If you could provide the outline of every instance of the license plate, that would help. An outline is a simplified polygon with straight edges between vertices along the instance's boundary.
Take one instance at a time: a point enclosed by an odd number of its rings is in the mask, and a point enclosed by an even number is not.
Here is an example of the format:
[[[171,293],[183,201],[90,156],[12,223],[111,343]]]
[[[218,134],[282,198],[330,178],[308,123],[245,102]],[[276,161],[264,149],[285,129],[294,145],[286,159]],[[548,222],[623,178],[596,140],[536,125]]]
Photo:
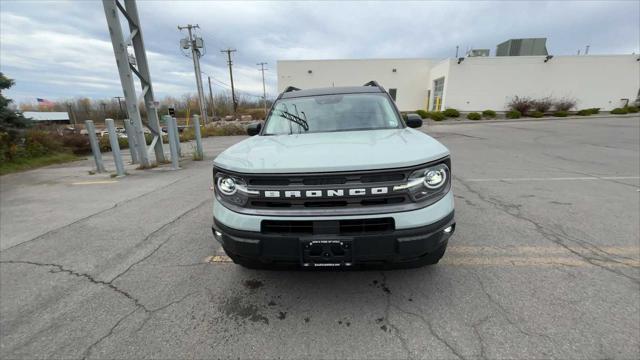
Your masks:
[[[348,240],[328,239],[318,239],[314,240],[301,240],[301,262],[303,267],[348,267],[353,265],[353,241],[349,239]]]

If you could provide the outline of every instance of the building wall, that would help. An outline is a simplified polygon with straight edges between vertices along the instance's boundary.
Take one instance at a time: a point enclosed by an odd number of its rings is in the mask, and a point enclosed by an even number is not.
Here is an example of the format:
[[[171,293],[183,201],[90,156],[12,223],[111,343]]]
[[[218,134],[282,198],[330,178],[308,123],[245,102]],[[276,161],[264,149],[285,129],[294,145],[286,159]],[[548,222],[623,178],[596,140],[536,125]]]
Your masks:
[[[347,86],[358,86],[374,79],[388,90],[392,88],[397,88],[396,103],[401,110],[414,110],[426,107],[427,91],[429,87],[429,75],[433,61],[428,59],[363,59],[361,60],[285,60],[278,61],[277,67],[278,77],[278,92],[282,91],[288,86],[293,86],[304,89],[318,87]],[[392,72],[395,67],[396,72]]]
[[[467,57],[460,65],[455,58],[440,61],[425,59],[390,59],[278,61],[278,88],[280,92],[288,86],[303,88],[361,85],[371,80],[376,80],[387,89],[397,88],[396,102],[401,111],[410,111],[426,108],[428,93],[431,89],[430,111],[434,103],[433,81],[441,77],[445,78],[442,108],[450,107],[465,111],[480,111],[486,109],[505,111],[507,102],[514,96],[543,97],[547,96],[576,98],[579,108],[598,107],[607,110],[620,106],[620,99],[627,98],[632,101],[637,97],[640,86],[640,63],[637,55],[614,55],[608,56],[590,55],[586,56],[557,56],[544,63],[545,56]]]
[[[478,111],[486,109],[505,110],[507,102],[514,96],[546,97],[551,96],[555,98],[566,97],[574,98],[578,101],[577,108],[599,107],[606,111],[621,105],[620,99],[627,98],[633,101],[636,97],[640,88],[640,63],[637,55],[626,55],[604,56],[588,55],[590,56],[557,56],[544,63],[545,56],[515,57],[466,58],[460,65],[454,63],[450,66],[445,95],[446,106],[467,111]]]

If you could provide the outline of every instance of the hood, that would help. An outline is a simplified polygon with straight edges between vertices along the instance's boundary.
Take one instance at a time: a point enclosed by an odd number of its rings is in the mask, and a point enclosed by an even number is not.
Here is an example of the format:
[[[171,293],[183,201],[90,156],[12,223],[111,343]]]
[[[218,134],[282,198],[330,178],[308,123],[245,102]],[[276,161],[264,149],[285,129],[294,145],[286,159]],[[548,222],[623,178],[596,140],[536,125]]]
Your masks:
[[[296,173],[384,169],[417,165],[439,159],[449,154],[448,149],[436,140],[422,132],[409,128],[397,129],[312,133],[285,135],[254,136],[232,146],[220,154],[213,162],[216,167],[242,173]]]

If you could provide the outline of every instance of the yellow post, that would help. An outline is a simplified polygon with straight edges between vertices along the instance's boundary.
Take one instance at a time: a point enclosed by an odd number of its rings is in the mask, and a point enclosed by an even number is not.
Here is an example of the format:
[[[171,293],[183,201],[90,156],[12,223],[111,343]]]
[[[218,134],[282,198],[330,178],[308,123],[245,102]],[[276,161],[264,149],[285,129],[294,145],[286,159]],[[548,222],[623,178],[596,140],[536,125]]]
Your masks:
[[[440,111],[440,103],[441,99],[438,95],[438,97],[436,97],[436,103],[435,105],[436,111]]]

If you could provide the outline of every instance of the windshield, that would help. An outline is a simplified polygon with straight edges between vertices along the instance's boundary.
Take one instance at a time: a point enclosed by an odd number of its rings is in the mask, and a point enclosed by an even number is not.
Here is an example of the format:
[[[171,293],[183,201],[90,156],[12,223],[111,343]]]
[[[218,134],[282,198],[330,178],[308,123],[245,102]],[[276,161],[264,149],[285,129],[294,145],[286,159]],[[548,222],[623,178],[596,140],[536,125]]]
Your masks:
[[[283,99],[277,101],[266,123],[263,135],[272,135],[323,132],[398,128],[402,126],[399,117],[387,96],[381,93],[367,93],[365,94],[350,94],[328,95]]]

